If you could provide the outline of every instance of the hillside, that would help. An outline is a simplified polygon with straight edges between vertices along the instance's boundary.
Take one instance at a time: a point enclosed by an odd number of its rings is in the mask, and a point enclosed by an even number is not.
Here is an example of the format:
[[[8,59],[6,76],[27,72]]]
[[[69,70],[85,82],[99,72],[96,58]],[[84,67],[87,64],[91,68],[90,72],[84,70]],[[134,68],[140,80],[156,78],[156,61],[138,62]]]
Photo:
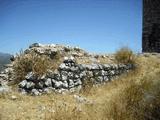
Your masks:
[[[0,119],[5,120],[27,120],[25,119],[34,120],[156,120],[160,119],[160,111],[159,113],[160,105],[160,91],[159,87],[160,83],[160,54],[155,53],[151,54],[151,53],[136,54],[136,69],[130,70],[126,72],[126,67],[121,67],[125,70],[124,74],[117,73],[121,68],[115,64],[115,55],[92,55],[80,49],[71,48],[65,52],[64,46],[39,46],[39,44],[35,44],[29,48],[18,56],[14,62],[23,65],[24,59],[27,64],[26,58],[31,64],[30,58],[35,61],[36,65],[41,66],[40,68],[35,67],[23,80],[22,78],[22,83],[18,84],[10,85],[12,89],[11,92],[0,94]],[[79,91],[70,92],[70,79],[73,83],[77,78],[82,80],[78,75],[85,72],[92,74],[93,72],[96,77],[88,77],[85,80],[84,87],[82,83],[82,89]],[[40,71],[44,66],[51,69],[50,66],[56,62],[54,57],[51,55],[55,55],[55,52],[58,53],[60,58],[63,58],[61,62],[56,69],[54,68],[55,72],[56,73],[52,74],[53,71],[49,71],[51,78],[44,76],[45,71]],[[96,80],[104,76],[109,70],[109,74],[106,75],[114,78],[94,84],[90,81],[90,78]],[[68,92],[61,92],[61,94],[57,93],[57,90],[62,90],[60,86],[64,81],[69,81],[67,88]],[[49,63],[49,68],[45,62],[43,62],[47,60],[44,54],[48,56],[53,58],[51,62],[52,64]],[[47,88],[51,88],[54,92],[46,92],[44,95],[43,92],[47,85],[49,85]],[[39,74],[33,74],[32,73],[37,71],[44,74],[39,78],[35,75],[41,75]],[[36,95],[31,94],[33,89],[40,92]],[[36,89],[35,84],[39,85],[41,83],[43,87]],[[120,56],[126,57],[126,51],[123,51],[123,55],[119,52]],[[38,59],[32,55],[35,55],[35,51],[39,54]],[[21,92],[17,89],[19,85],[23,88]],[[74,59],[68,57],[71,55],[73,56],[74,52]],[[85,69],[80,71],[78,65],[82,65],[80,69]],[[50,79],[52,82],[53,87],[50,84]],[[39,61],[40,57],[44,61]],[[77,63],[74,61],[80,59]],[[63,73],[67,73],[67,75],[61,74]],[[91,58],[91,61],[86,61]],[[62,75],[65,80],[62,80]],[[43,63],[43,67],[41,64],[38,63]],[[18,69],[22,68],[18,66]],[[107,69],[105,72],[105,66]],[[69,80],[65,77],[69,77]],[[103,62],[100,61],[100,57],[101,59]],[[92,61],[93,57],[95,59]],[[71,85],[76,85],[75,83]],[[130,55],[129,58],[130,61]]]

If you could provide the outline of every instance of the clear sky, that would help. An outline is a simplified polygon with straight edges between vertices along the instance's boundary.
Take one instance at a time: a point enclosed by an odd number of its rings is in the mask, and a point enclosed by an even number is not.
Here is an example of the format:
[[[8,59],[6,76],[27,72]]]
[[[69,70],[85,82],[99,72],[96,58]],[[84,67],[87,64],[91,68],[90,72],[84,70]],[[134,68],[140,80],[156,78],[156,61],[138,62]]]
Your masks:
[[[46,43],[52,43],[65,44],[73,46],[78,46],[90,52],[104,53],[108,53],[113,52],[119,48],[123,46],[128,46],[132,49],[137,52],[141,52],[142,16],[142,0],[0,0],[0,52],[15,53],[19,52],[20,49],[26,49],[30,44],[35,42]]]

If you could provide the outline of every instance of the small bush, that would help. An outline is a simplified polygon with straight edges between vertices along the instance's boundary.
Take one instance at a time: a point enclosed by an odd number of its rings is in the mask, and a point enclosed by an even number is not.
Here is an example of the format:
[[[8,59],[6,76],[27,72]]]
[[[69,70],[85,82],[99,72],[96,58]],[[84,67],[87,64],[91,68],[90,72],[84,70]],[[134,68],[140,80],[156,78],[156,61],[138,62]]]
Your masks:
[[[94,83],[93,79],[92,79],[89,77],[85,78],[82,82],[82,88],[80,92],[85,95],[87,95],[91,94],[92,91],[91,90],[93,87]]]
[[[58,67],[59,57],[56,56],[55,59],[51,59],[49,56],[43,55],[39,55],[33,52],[28,54],[24,54],[24,53],[22,50],[18,55],[17,53],[16,60],[15,60],[13,65],[14,73],[14,77],[15,81],[13,82],[18,82],[25,79],[25,77],[27,73],[32,71],[36,74],[40,76],[44,74],[45,72],[46,74],[47,69],[49,69],[53,70],[57,68]]]
[[[130,63],[133,64],[135,63],[135,56],[132,50],[126,47],[124,47],[120,49],[115,53],[115,58],[116,62],[126,64]]]

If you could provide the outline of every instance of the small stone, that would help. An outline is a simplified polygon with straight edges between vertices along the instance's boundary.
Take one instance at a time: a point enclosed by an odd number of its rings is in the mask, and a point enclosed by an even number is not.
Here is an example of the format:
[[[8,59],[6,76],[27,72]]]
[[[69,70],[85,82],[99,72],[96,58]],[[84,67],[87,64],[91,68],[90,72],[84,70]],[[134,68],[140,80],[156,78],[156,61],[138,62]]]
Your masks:
[[[37,80],[38,76],[33,73],[34,72],[30,72],[25,76],[26,80],[28,80],[32,81]]]
[[[98,70],[94,70],[93,73],[93,75],[97,77],[98,76],[100,76],[101,72]],[[92,77],[92,76],[91,75],[91,77]]]
[[[49,44],[48,47],[56,47],[56,45],[54,44]]]
[[[43,92],[44,91],[46,93],[51,93],[54,89],[51,87],[47,87],[49,88],[44,88]]]
[[[38,89],[38,90],[41,94],[43,91],[42,89]]]
[[[80,71],[83,71],[85,69],[82,64],[80,64],[76,66],[78,67]]]
[[[57,88],[57,89],[61,88],[63,83],[60,81],[56,81],[55,84],[55,88]]]
[[[0,89],[0,93],[6,93],[10,91],[10,88],[7,86],[1,86]]]
[[[89,71],[87,73],[88,78],[89,77],[93,77],[95,75],[93,73],[95,72]]]
[[[52,83],[54,84],[51,85],[54,85],[57,81],[54,79],[52,79]]]
[[[91,65],[87,65],[83,64],[83,66],[82,64],[83,68],[90,71],[92,68],[92,66]]]
[[[43,81],[39,81],[39,82],[35,84],[35,88],[39,89],[43,89],[44,83]]]
[[[75,86],[82,85],[82,82],[79,78],[74,84]]]
[[[100,69],[99,66],[100,65],[94,64],[91,65],[91,70],[99,70]]]
[[[97,55],[93,56],[97,59],[99,58],[99,55]]]
[[[46,74],[44,75],[39,79],[44,80],[46,78]]]
[[[27,93],[25,89],[19,88],[18,90],[22,95],[26,95]]]
[[[100,64],[98,65],[100,70],[103,70],[103,65]]]
[[[68,70],[69,69],[68,65],[67,67],[65,63],[62,63],[59,67],[59,69],[64,70]]]
[[[68,88],[68,84],[67,81],[65,81],[62,83],[62,87],[66,89]]]
[[[104,64],[103,67],[104,70],[109,70],[110,69],[110,65],[108,64]]]
[[[10,59],[11,61],[15,61],[15,56],[13,55],[11,55]]]
[[[100,76],[96,78],[96,82],[101,83],[103,82],[103,77]]]
[[[11,96],[11,100],[16,100],[17,98],[17,96],[13,95]]]
[[[63,94],[64,94],[68,92],[68,90],[66,89],[61,88],[61,89],[54,90],[58,93]]]
[[[26,49],[24,52],[25,54],[29,54],[30,53],[30,49]]]
[[[110,73],[111,75],[115,75],[115,71],[113,70],[111,70]]]
[[[74,72],[68,72],[68,78],[74,78]]]
[[[70,92],[72,93],[76,91],[77,90],[73,87],[74,88],[70,88],[69,91]]]
[[[13,68],[6,68],[4,71],[5,75],[6,74],[13,72]]]
[[[46,77],[49,78],[54,78],[54,72],[51,70],[47,70]]]
[[[43,46],[39,43],[33,43],[33,44],[28,47],[31,48],[36,47],[40,47]]]
[[[68,77],[67,75],[61,74],[61,79],[62,81],[66,81]]]
[[[76,62],[74,57],[72,56],[70,57],[64,57],[64,63],[75,63]]]
[[[78,103],[83,103],[87,101],[88,100],[84,97],[76,95],[72,96],[75,98]]]
[[[80,49],[77,45],[75,48],[74,46],[74,50],[79,52],[80,50]]]
[[[36,47],[35,52],[41,55],[44,54],[46,54],[46,50],[42,48],[37,48]]]
[[[105,76],[103,77],[104,81],[109,81],[109,80],[108,76]]]
[[[72,56],[71,55],[70,60],[74,61],[76,59]]]
[[[0,74],[0,78],[4,80],[8,80],[8,76],[5,72],[4,70],[3,73]]]
[[[80,77],[81,79],[85,77],[87,76],[85,75],[87,75],[85,71],[84,71],[80,73]]]
[[[34,88],[35,84],[36,83],[31,82],[27,82],[26,87],[27,89],[31,89]]]
[[[70,88],[74,87],[74,83],[73,80],[69,79],[69,88]]]
[[[51,87],[52,86],[52,82],[51,78],[49,78],[45,81],[45,85],[48,87]]]
[[[106,75],[106,72],[103,70],[101,70],[100,73],[103,77],[104,76]]]
[[[77,93],[80,92],[81,88],[82,90],[82,85],[79,85],[75,87],[75,90]]]
[[[78,67],[72,67],[69,69],[73,72],[77,72],[78,71]]]
[[[64,57],[64,61],[68,60],[69,58],[68,57]]]
[[[32,89],[31,94],[32,95],[34,95],[37,96],[42,94],[36,89]]]
[[[80,55],[80,54],[76,52],[72,52],[71,55],[75,57],[79,57]]]
[[[75,74],[74,77],[75,78],[77,79],[81,77],[77,74]]]
[[[19,86],[20,88],[24,88],[27,84],[27,80],[23,80],[23,81],[19,83]]]
[[[93,104],[93,101],[90,100],[85,97],[77,95],[72,96],[75,98],[78,103],[82,103]]]

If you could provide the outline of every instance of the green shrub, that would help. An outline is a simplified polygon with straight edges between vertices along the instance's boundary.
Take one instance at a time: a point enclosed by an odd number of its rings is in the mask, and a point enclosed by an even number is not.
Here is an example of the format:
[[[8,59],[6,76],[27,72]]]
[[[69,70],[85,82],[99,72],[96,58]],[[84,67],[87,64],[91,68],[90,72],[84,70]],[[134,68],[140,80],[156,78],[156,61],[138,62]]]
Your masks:
[[[135,63],[135,56],[132,50],[126,47],[124,47],[120,49],[115,53],[115,58],[116,62],[126,64],[130,63],[133,64]]]

